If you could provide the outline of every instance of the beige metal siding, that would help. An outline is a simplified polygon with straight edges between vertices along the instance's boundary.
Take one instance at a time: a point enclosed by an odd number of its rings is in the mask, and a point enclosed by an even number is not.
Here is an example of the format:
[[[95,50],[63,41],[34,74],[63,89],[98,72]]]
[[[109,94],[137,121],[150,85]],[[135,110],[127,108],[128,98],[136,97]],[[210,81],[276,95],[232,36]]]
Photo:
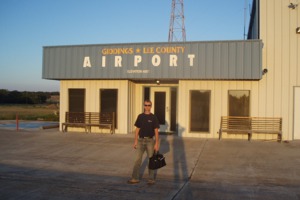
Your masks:
[[[179,105],[185,105],[183,106],[179,106],[179,111],[178,122],[180,129],[184,132],[179,132],[180,136],[187,137],[214,138],[218,138],[218,133],[220,126],[220,116],[228,116],[228,90],[250,90],[250,115],[253,116],[273,116],[271,112],[270,115],[266,114],[266,108],[260,110],[259,108],[261,104],[260,102],[262,99],[264,103],[266,95],[259,95],[259,88],[264,86],[258,81],[180,81],[179,86]],[[189,96],[190,90],[211,90],[210,119],[210,132],[205,132],[194,133],[189,132],[190,128],[190,95]],[[261,135],[254,134],[252,139],[276,139],[277,135],[267,134],[259,134]],[[233,134],[227,134],[222,138],[234,138],[247,139],[247,135]]]
[[[199,80],[180,80],[178,86],[178,108],[177,112],[178,132],[179,136],[188,137],[217,138],[220,125],[220,118],[224,115],[228,115],[228,90],[250,90],[250,115],[261,117],[283,117],[283,140],[293,140],[294,113],[300,111],[296,111],[294,107],[294,87],[300,86],[300,34],[296,34],[296,28],[300,26],[300,5],[295,9],[287,8],[291,1],[285,0],[260,0],[260,29],[260,37],[264,45],[262,53],[262,69],[268,69],[268,73],[262,76],[261,80],[255,81]],[[102,88],[117,88],[119,92],[118,97],[118,128],[115,133],[132,133],[135,129],[133,124],[138,114],[143,111],[143,86],[157,86],[137,84],[130,81],[122,80],[109,81],[105,80],[78,80],[74,81],[66,80],[62,80],[60,88],[61,93],[60,100],[61,104],[60,113],[60,122],[64,122],[64,115],[68,108],[68,88],[86,88],[86,111],[99,111],[99,90]],[[189,132],[190,128],[190,90],[211,90],[210,119],[210,132],[205,132],[193,133]],[[277,135],[267,134],[262,134],[258,135],[254,135],[252,139],[276,139]],[[242,138],[246,140],[247,136],[236,135],[232,134],[224,134],[224,138]],[[232,67],[228,60],[228,68]]]
[[[128,97],[129,97],[128,102],[128,115],[127,113],[128,119],[128,133],[134,133],[135,128],[134,127],[135,117],[133,113],[136,113],[136,106],[138,99],[136,99],[136,93],[135,84],[131,82],[129,82]]]
[[[285,0],[260,0],[260,39],[262,39],[264,44],[263,53],[263,68],[268,68],[268,72],[259,83],[260,93],[259,104],[261,111],[261,115],[272,116],[281,116],[283,119],[283,138],[290,140],[292,139],[293,131],[293,114],[294,110],[293,103],[293,86],[300,86],[300,65],[299,61],[300,55],[300,35],[296,33],[296,29],[300,24],[300,8],[292,9],[287,6],[292,2]]]
[[[86,93],[85,100],[85,111],[90,112],[99,112],[100,106],[100,89],[118,89],[118,106],[117,104],[118,113],[117,117],[118,125],[115,133],[127,134],[128,130],[128,125],[127,121],[129,112],[128,109],[128,95],[129,93],[128,88],[129,81],[125,80],[120,80],[116,81],[110,80],[83,80],[79,81],[69,80],[62,80],[60,83],[60,103],[61,101],[60,110],[60,124],[64,122],[65,118],[65,112],[68,111],[68,88],[81,88],[85,89]],[[109,131],[98,129],[97,127],[93,127],[92,132],[107,132]],[[70,128],[70,130],[79,131],[83,131],[78,128]]]

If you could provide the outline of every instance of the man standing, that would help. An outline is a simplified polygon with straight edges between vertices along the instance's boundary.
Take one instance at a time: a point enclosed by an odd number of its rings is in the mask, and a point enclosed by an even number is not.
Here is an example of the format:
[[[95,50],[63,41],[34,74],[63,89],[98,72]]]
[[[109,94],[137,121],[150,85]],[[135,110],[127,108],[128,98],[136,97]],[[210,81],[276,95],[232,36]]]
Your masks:
[[[151,113],[152,102],[149,100],[144,100],[144,113],[139,114],[135,123],[136,128],[135,135],[134,146],[133,146],[136,151],[136,156],[131,179],[127,182],[130,184],[135,184],[140,182],[139,180],[140,168],[142,161],[142,156],[146,150],[148,158],[152,157],[154,151],[159,151],[159,135],[158,131],[159,127],[159,123],[157,117]],[[155,184],[154,175],[154,170],[149,169],[149,175],[148,184]],[[155,135],[155,140],[153,139]]]

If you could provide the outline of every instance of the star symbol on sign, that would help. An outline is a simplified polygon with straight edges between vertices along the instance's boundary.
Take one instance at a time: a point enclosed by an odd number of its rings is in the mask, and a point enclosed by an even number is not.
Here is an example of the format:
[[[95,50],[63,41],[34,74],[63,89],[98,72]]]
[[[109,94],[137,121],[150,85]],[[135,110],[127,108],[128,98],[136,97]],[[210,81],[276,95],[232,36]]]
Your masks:
[[[141,53],[139,52],[141,51],[139,47],[137,50],[136,48],[136,53]]]

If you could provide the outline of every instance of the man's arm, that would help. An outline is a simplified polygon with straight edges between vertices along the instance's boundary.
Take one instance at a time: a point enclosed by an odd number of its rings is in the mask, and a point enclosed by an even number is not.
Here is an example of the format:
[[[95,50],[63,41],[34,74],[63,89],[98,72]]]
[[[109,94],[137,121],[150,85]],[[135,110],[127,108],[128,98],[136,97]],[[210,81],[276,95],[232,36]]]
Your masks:
[[[138,140],[139,134],[139,132],[140,128],[136,128],[135,133],[134,147],[135,150],[137,147]]]
[[[158,128],[155,128],[154,132],[155,130],[155,142],[154,151],[159,151],[159,135]]]

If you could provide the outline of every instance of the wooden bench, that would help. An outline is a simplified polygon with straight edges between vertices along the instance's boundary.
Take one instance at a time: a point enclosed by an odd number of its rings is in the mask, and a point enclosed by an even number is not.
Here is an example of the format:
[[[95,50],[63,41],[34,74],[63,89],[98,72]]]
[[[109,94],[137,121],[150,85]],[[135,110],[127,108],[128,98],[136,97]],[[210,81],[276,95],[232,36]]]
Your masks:
[[[80,127],[85,128],[85,132],[87,132],[91,133],[91,127],[94,126],[98,127],[100,129],[109,129],[111,134],[115,134],[115,113],[103,112],[100,113],[96,112],[66,112],[65,118],[65,122],[63,123],[62,124],[62,128],[63,132],[67,132],[68,127]]]
[[[277,141],[281,142],[282,140],[282,118],[268,117],[246,117],[226,116],[222,116],[221,119],[219,133],[219,140],[221,140],[222,136],[222,132],[224,132],[236,134],[248,134],[248,141],[251,141],[253,132],[254,133],[277,134]]]

